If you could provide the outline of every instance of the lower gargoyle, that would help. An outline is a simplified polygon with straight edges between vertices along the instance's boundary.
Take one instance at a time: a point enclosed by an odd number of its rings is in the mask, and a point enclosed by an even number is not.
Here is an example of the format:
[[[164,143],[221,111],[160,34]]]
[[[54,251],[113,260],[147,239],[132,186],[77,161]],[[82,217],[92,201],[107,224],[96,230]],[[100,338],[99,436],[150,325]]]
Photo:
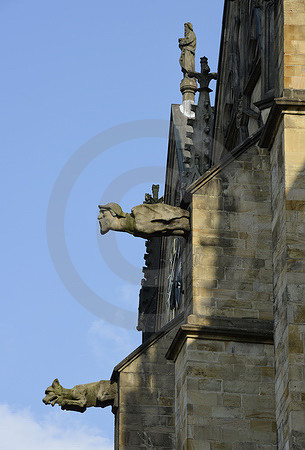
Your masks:
[[[58,379],[55,379],[50,387],[48,387],[45,392],[46,396],[42,400],[46,405],[50,404],[53,406],[58,403],[62,410],[67,410],[83,412],[89,407],[103,407],[110,406],[115,407],[117,402],[117,383],[111,383],[110,380],[103,380],[96,382],[74,386],[72,389],[67,389],[61,386]]]

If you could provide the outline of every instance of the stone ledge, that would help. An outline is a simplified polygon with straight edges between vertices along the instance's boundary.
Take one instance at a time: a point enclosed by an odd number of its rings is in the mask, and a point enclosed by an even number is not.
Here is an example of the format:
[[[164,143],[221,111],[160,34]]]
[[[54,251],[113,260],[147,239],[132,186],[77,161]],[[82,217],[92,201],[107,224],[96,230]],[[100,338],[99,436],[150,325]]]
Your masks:
[[[192,324],[185,324],[181,325],[166,354],[166,359],[175,361],[187,338],[204,339],[209,340],[232,341],[250,343],[268,344],[273,345],[273,321],[253,319],[228,319],[216,317],[207,317],[201,319],[202,324],[198,325]]]
[[[301,101],[305,101],[305,90],[299,89],[284,89],[283,93],[283,97],[284,99]]]
[[[305,114],[305,97],[303,94],[305,91],[301,91],[300,96],[297,95],[298,91],[294,91],[295,93],[295,97],[291,94],[287,97],[275,98],[265,126],[263,130],[259,144],[260,148],[268,148],[272,147],[275,137],[284,114]]]

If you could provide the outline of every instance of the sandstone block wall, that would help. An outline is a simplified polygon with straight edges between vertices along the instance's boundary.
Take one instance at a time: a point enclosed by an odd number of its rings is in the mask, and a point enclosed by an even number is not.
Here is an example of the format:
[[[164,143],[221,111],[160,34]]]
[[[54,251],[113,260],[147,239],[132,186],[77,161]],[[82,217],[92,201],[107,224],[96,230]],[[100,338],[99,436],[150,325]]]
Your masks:
[[[299,110],[294,113],[286,112],[283,116],[281,125],[271,151],[272,175],[273,231],[274,259],[274,300],[275,322],[276,406],[279,445],[279,449],[300,449],[305,448],[305,362],[304,356],[305,318],[304,300],[305,296],[305,150],[305,115]]]
[[[283,17],[284,23],[284,37],[283,41],[284,45],[284,89],[305,90],[305,8],[303,0],[285,0]]]
[[[193,250],[193,315],[198,316],[218,316],[240,318],[245,317],[272,321],[272,261],[271,228],[270,171],[269,152],[253,146],[211,179],[193,194],[192,204]]]
[[[188,338],[175,363],[176,381],[176,418],[177,449],[208,450],[224,449],[229,450],[243,449],[247,450],[266,449],[276,449],[276,441],[274,408],[273,349],[272,345],[215,340],[205,340]]]
[[[304,149],[305,135],[305,110],[304,106],[305,94],[305,6],[303,0],[281,0],[276,7],[277,19],[277,85],[281,87],[276,94],[284,99],[280,122],[271,150],[272,184],[272,203],[273,217],[272,224],[273,240],[274,290],[275,342],[275,373],[276,411],[279,449],[305,449],[305,403],[304,394],[305,366],[304,351],[305,321],[304,309],[305,277],[304,263],[305,251],[304,245],[305,231],[304,223],[305,199],[305,153]]]
[[[272,342],[262,341],[254,332],[249,339],[247,327],[253,324],[272,324],[273,316],[272,254],[270,160],[269,151],[253,146],[200,185],[192,197],[192,298],[190,314],[186,319],[186,326],[198,328],[198,336],[188,335],[175,353],[176,415],[176,429],[177,449],[276,449],[276,435],[274,397],[273,348]],[[229,326],[231,337],[221,334],[221,327]],[[238,326],[244,327],[244,334],[238,334]]]
[[[176,450],[175,433],[175,396],[174,363],[165,359],[165,354],[176,332],[176,328],[169,331],[149,344],[142,346],[132,354],[116,368],[114,376],[118,378],[119,394],[119,404],[115,420],[115,449],[124,450],[136,450],[150,448],[158,450]]]

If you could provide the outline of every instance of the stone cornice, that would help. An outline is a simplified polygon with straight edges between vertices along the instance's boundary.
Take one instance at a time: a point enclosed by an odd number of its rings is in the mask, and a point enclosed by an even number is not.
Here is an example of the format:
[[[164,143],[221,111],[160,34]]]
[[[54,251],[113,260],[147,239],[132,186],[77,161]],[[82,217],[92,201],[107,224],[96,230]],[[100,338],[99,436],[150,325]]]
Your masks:
[[[250,319],[236,319],[214,318],[206,318],[206,325],[185,324],[181,325],[175,337],[166,354],[166,359],[175,361],[184,344],[188,338],[211,340],[230,341],[244,342],[246,343],[273,344],[273,321]]]
[[[298,91],[293,91],[294,96],[275,98],[265,126],[263,130],[259,144],[263,148],[268,148],[272,147],[274,140],[280,125],[282,119],[285,114],[305,114],[305,100],[304,91],[300,91],[300,95],[298,96]]]
[[[180,324],[184,319],[184,313],[181,313],[175,318],[152,336],[146,341],[138,347],[118,364],[114,367],[113,372],[111,376],[111,382],[114,382],[118,380],[119,372],[120,372],[133,361],[137,358],[151,346],[155,344],[157,341],[163,337],[174,328]]]

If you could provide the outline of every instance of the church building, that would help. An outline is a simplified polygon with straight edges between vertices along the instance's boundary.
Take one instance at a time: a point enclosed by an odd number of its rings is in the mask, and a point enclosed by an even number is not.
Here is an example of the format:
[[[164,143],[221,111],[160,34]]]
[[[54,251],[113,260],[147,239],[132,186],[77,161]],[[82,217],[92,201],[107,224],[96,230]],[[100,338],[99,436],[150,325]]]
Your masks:
[[[201,73],[185,72],[181,85],[182,105],[172,105],[171,113],[164,203],[190,210],[191,231],[187,237],[154,237],[148,240],[139,309],[139,327],[143,333],[143,344],[114,368],[112,377],[118,384],[119,399],[116,411],[116,449],[136,450],[140,448],[212,450],[305,449],[305,441],[305,175],[305,5],[303,0],[226,0],[224,10],[215,109],[209,103],[209,81],[217,76],[211,72],[206,57],[201,58]],[[195,88],[200,96],[194,105]]]
[[[166,177],[164,197],[159,199],[158,186],[153,186],[153,196],[147,195],[144,204],[136,207],[130,216],[110,203],[102,207],[100,221],[117,221],[108,228],[146,238],[144,277],[140,293],[138,330],[142,331],[143,343],[114,368],[110,382],[111,390],[95,406],[111,405],[115,418],[115,450],[153,449],[158,450],[300,450],[305,448],[305,96],[305,0],[225,0],[218,72],[211,72],[206,56],[200,59],[195,56],[196,37],[191,23],[185,23],[185,37],[180,39],[182,79],[180,87],[182,95],[181,105],[171,105]],[[154,212],[150,224],[142,226],[142,209],[148,207]],[[215,105],[211,107],[209,82],[217,78]]]

